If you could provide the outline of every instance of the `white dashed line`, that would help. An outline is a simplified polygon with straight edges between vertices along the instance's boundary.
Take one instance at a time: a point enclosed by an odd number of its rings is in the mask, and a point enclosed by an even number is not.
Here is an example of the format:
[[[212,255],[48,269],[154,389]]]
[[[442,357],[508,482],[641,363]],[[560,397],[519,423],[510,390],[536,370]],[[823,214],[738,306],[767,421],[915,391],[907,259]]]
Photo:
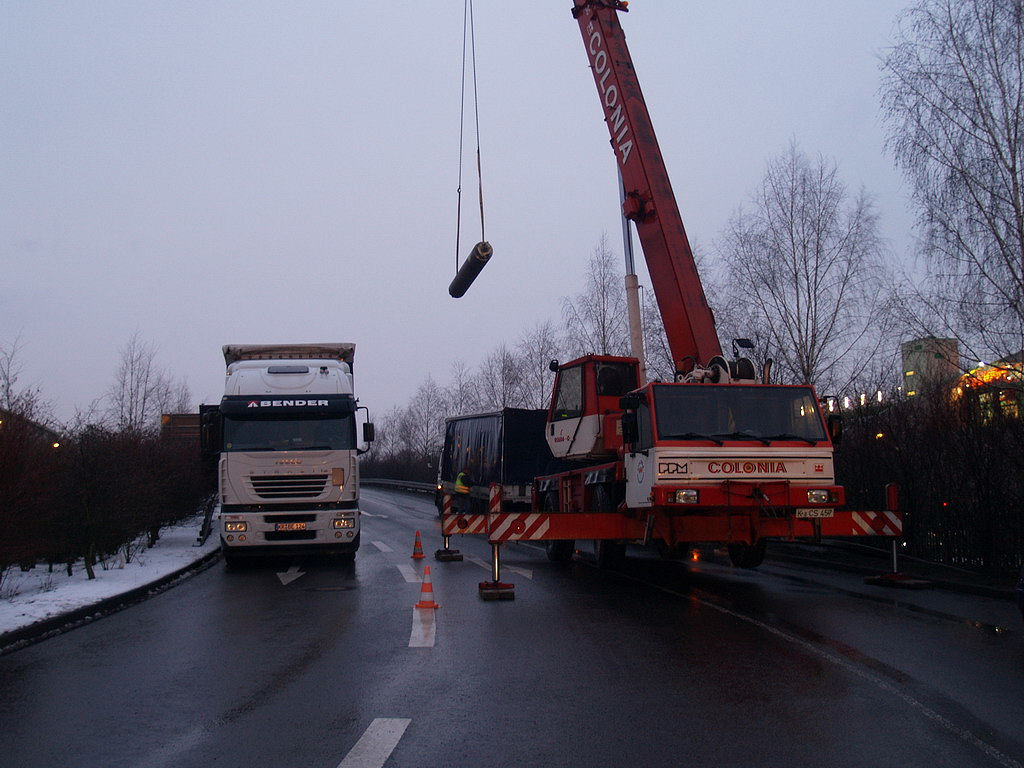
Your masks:
[[[411,583],[419,583],[422,581],[422,577],[418,574],[412,566],[408,564],[398,564],[396,566],[402,574],[406,582]]]
[[[435,609],[413,607],[412,626],[409,643],[409,648],[430,647],[435,647]]]
[[[393,549],[383,542],[379,541],[372,541],[372,543],[380,552],[384,553],[388,553],[393,552]]]
[[[402,737],[411,720],[406,718],[378,718],[373,721],[337,768],[382,768]]]

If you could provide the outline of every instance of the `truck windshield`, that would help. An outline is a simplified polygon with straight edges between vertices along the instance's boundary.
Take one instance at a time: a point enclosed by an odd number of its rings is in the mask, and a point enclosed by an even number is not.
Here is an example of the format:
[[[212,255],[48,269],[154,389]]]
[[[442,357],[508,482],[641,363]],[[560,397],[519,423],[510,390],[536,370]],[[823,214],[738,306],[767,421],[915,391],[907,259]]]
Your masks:
[[[658,438],[662,440],[710,439],[719,443],[725,440],[758,440],[765,443],[772,440],[798,440],[813,444],[827,440],[816,398],[811,388],[800,386],[677,384],[653,385],[655,418]]]
[[[334,418],[316,419],[246,419],[224,418],[224,451],[234,451],[344,450],[356,448],[355,420],[353,415],[349,414]]]

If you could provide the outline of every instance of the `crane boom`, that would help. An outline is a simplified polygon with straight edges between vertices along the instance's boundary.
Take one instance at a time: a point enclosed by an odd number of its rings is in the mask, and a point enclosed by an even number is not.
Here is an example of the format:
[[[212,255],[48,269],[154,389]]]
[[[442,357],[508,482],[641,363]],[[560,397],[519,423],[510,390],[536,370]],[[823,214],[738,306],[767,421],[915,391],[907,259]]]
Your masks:
[[[676,368],[687,370],[695,364],[703,365],[721,352],[712,312],[707,302],[651,121],[617,15],[627,4],[618,0],[574,0],[573,16],[577,19],[600,98],[615,155],[621,171],[625,201],[622,212],[636,227]]]

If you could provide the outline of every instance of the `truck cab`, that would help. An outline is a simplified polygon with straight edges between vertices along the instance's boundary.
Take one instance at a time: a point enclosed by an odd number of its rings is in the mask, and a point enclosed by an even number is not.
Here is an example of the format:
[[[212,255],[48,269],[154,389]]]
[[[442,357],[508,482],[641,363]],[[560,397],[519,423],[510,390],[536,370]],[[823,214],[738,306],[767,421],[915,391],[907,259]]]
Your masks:
[[[227,365],[225,392],[217,412],[217,428],[208,432],[218,443],[218,485],[221,509],[219,518],[222,550],[229,565],[246,556],[316,551],[353,556],[360,542],[359,478],[356,410],[351,364],[354,345],[312,345],[272,346],[253,345],[223,348]],[[372,440],[372,424],[364,425],[363,440]]]
[[[553,456],[560,459],[581,460],[598,460],[615,457],[622,447],[620,397],[637,388],[639,364],[636,358],[595,355],[587,355],[562,365],[552,362],[552,367],[557,370],[552,399],[549,407],[546,440]]]
[[[832,441],[813,387],[763,384],[653,383],[620,399],[623,407],[624,464],[626,484],[625,504],[632,510],[657,506],[681,515],[746,507],[758,507],[764,515],[808,517],[826,517],[845,501],[842,488],[835,484]]]

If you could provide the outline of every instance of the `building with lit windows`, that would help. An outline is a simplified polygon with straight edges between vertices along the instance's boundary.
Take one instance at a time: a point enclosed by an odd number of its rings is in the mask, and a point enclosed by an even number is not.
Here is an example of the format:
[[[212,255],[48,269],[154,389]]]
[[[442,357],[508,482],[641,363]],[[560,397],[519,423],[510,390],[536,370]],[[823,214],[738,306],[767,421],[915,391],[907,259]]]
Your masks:
[[[903,378],[902,390],[905,397],[915,397],[927,392],[953,385],[959,378],[964,370],[960,365],[959,345],[956,339],[925,337],[901,343],[901,351]]]
[[[985,364],[973,369],[960,377],[953,390],[954,399],[966,399],[976,404],[983,420],[987,423],[998,416],[1020,419],[1022,411],[1022,391],[1024,391],[1024,353],[1019,353],[990,364]]]

